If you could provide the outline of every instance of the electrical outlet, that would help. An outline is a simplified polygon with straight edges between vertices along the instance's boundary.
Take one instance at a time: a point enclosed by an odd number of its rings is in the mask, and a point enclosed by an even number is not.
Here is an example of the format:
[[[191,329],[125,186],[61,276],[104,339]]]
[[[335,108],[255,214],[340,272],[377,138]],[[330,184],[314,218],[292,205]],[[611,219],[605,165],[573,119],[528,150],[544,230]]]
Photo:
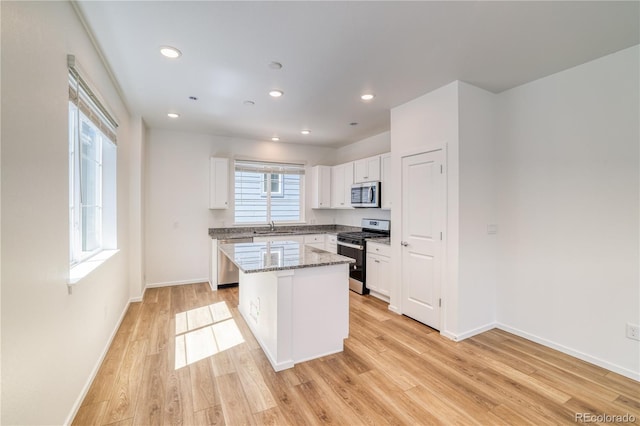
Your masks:
[[[636,340],[640,340],[640,326],[627,323],[626,328],[626,336],[631,339]]]

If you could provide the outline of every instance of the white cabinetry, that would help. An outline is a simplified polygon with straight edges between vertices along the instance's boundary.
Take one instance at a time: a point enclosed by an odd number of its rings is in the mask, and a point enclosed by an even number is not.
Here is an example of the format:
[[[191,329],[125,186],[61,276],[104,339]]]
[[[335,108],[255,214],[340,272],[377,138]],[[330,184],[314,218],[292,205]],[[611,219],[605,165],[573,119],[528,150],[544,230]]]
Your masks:
[[[392,205],[391,200],[391,155],[392,154],[388,153],[381,156],[381,209],[391,209]]]
[[[325,237],[325,250],[332,253],[337,254],[337,235],[333,234],[326,234]]]
[[[354,162],[349,162],[349,163],[338,165],[331,167],[331,208],[340,209],[344,209],[351,208],[351,186],[354,182]]]
[[[368,240],[367,244],[366,265],[366,285],[370,290],[372,295],[389,303],[391,273],[390,272],[390,255],[391,249],[389,245],[374,243]]]
[[[357,183],[375,181],[380,181],[380,156],[376,156],[372,157],[366,158],[354,162],[354,182]]]
[[[325,248],[325,235],[323,234],[314,234],[310,235],[305,235],[303,236],[304,240],[304,244],[313,247],[324,250]]]
[[[312,208],[317,209],[331,208],[331,167],[319,165],[312,167]]]
[[[209,206],[210,209],[224,209],[228,208],[229,176],[229,159],[225,158],[220,158],[210,157],[210,183]]]

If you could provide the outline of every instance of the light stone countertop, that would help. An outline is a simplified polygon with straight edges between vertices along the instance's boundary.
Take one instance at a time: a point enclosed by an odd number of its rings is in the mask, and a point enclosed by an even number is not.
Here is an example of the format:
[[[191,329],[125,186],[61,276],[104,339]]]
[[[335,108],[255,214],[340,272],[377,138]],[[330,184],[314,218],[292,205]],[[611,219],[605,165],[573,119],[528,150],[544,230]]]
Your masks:
[[[278,241],[276,242],[262,242],[225,244],[219,245],[219,249],[241,270],[246,273],[253,273],[282,270],[287,270],[350,263],[355,263],[354,259],[312,247],[293,241]]]
[[[224,240],[229,239],[253,237],[276,236],[281,236],[285,233],[292,235],[327,234],[336,234],[340,232],[347,232],[360,231],[362,228],[343,225],[276,225],[276,231],[271,231],[268,226],[255,226],[223,228],[209,228],[208,232],[210,237],[214,239]]]

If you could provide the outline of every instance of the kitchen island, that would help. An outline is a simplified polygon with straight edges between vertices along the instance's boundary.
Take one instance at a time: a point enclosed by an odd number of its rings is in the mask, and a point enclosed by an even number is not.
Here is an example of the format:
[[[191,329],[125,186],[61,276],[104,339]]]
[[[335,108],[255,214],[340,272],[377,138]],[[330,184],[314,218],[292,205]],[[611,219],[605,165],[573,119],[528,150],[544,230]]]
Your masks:
[[[241,243],[220,245],[218,249],[239,267],[239,311],[264,351],[275,371],[287,369],[298,363],[342,351],[344,339],[348,337],[349,327],[349,265],[353,259],[291,241]]]

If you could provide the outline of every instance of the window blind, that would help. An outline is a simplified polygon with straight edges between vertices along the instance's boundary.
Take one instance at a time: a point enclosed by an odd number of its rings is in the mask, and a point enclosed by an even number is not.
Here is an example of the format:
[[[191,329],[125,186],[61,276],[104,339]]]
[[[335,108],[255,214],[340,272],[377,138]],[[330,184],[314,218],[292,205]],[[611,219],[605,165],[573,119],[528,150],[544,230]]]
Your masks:
[[[235,165],[235,172],[242,172],[267,173],[275,174],[296,175],[305,175],[305,168],[303,164],[262,162],[243,160],[236,160]]]
[[[276,163],[238,160],[235,163],[235,223],[242,224],[256,224],[274,222],[283,223],[287,222],[292,223],[303,221],[303,186],[305,169],[303,164]]]
[[[76,105],[81,112],[109,139],[114,143],[117,143],[116,131],[118,124],[94,93],[84,79],[83,80],[76,68],[74,55],[68,55],[69,81],[69,100]]]

